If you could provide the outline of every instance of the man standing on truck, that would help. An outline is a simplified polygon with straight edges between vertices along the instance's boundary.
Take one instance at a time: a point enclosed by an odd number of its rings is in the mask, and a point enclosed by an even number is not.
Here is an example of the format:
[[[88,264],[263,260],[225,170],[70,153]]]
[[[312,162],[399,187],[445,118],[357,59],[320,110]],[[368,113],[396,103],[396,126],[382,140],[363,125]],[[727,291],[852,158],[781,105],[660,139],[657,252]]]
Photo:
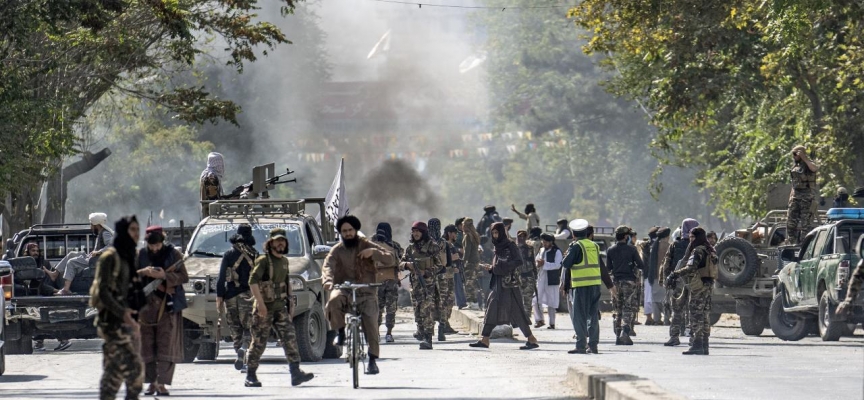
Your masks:
[[[257,378],[257,371],[261,357],[264,351],[273,328],[282,344],[285,355],[289,363],[292,387],[315,378],[313,374],[300,370],[300,356],[297,345],[296,333],[292,321],[293,305],[291,299],[291,286],[289,274],[288,248],[286,232],[283,228],[273,228],[269,233],[269,238],[264,244],[265,253],[257,258],[250,274],[249,285],[254,298],[252,322],[252,345],[247,358],[248,368],[245,387],[260,387],[261,383]]]
[[[794,245],[799,243],[813,223],[812,207],[816,193],[816,176],[819,166],[809,159],[804,146],[798,145],[793,148],[791,153],[794,161],[790,171],[792,186],[787,214],[787,230],[789,243]]]
[[[114,233],[107,225],[108,220],[106,214],[102,213],[91,213],[89,217],[92,232],[95,240],[92,253],[86,254],[82,254],[78,252],[71,252],[67,254],[65,258],[58,263],[56,270],[61,273],[64,281],[64,287],[56,294],[61,295],[69,295],[73,294],[70,289],[74,279],[79,273],[90,266],[95,264],[102,252],[113,244],[114,237]]]
[[[686,282],[682,282],[670,274],[678,268],[679,263],[686,262],[690,255],[687,251],[689,244],[689,235],[691,230],[699,226],[699,222],[694,219],[688,218],[682,221],[681,234],[669,248],[664,259],[661,269],[660,274],[665,277],[664,284],[667,290],[666,305],[671,313],[670,339],[663,345],[668,346],[675,346],[680,345],[680,335],[685,333],[688,295]]]
[[[375,263],[386,265],[396,265],[397,259],[392,252],[377,244],[358,236],[361,225],[360,219],[352,215],[346,215],[337,220],[336,226],[340,233],[341,241],[333,247],[324,262],[322,279],[324,290],[330,291],[330,297],[326,305],[326,314],[331,328],[338,331],[338,345],[343,347],[346,336],[345,329],[345,314],[351,310],[351,292],[342,290],[332,291],[334,286],[347,282],[358,284],[375,283],[376,268]],[[357,289],[357,308],[361,314],[362,328],[369,347],[369,361],[366,372],[373,375],[379,373],[376,361],[380,354],[378,327],[378,315],[379,311],[377,287]]]
[[[223,188],[222,183],[224,172],[224,160],[222,154],[217,152],[212,152],[208,154],[207,165],[200,177],[200,199],[203,201],[215,201],[221,199],[223,195]],[[207,205],[202,203],[201,205],[202,219],[209,216],[209,209]]]
[[[244,354],[250,349],[251,333],[252,304],[253,300],[249,285],[249,278],[254,261],[259,256],[255,246],[256,242],[250,224],[241,224],[237,229],[237,233],[229,239],[233,247],[224,253],[217,282],[217,310],[221,311],[224,303],[227,323],[230,330],[234,348],[237,357],[234,364],[235,368],[243,372],[248,372]]]

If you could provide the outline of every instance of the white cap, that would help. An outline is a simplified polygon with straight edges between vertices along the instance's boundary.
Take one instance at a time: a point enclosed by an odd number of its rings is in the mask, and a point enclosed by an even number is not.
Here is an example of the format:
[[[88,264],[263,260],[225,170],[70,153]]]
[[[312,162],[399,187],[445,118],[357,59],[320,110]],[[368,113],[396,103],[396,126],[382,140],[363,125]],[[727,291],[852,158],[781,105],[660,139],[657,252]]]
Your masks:
[[[108,226],[108,219],[107,214],[103,213],[91,213],[88,218],[92,226],[93,225],[100,225],[109,232],[113,234],[113,230]]]
[[[588,221],[584,219],[575,219],[570,222],[568,226],[572,231],[577,232],[583,231],[587,229],[589,225]]]

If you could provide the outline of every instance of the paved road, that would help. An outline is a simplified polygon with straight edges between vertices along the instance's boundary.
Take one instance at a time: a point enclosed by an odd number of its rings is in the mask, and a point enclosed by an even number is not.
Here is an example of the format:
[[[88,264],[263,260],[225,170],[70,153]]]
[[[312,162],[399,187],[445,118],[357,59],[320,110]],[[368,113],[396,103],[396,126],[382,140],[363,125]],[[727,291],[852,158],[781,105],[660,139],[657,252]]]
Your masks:
[[[410,334],[414,326],[408,314],[400,313],[396,331],[397,344],[382,344],[381,376],[361,376],[362,390],[350,389],[350,371],[344,362],[333,360],[303,365],[305,369],[316,374],[316,379],[298,388],[290,387],[288,368],[280,358],[280,349],[269,347],[259,374],[264,388],[252,389],[242,387],[243,375],[233,369],[227,343],[222,346],[222,356],[218,361],[179,365],[171,397],[198,398],[249,396],[260,398],[421,398],[430,399],[487,398],[566,398],[573,395],[572,389],[562,386],[568,364],[585,363],[605,366],[653,380],[660,386],[693,399],[864,399],[864,336],[860,327],[855,338],[842,338],[840,342],[824,343],[817,337],[809,337],[799,342],[785,342],[768,335],[756,338],[742,335],[734,319],[724,318],[713,330],[712,355],[707,357],[683,356],[684,347],[670,348],[662,346],[667,334],[667,326],[638,326],[635,347],[614,346],[610,317],[602,319],[600,355],[570,355],[565,352],[573,347],[572,330],[565,314],[558,314],[558,330],[538,329],[535,334],[541,341],[541,349],[528,352],[518,350],[519,341],[495,340],[491,350],[470,349],[466,345],[475,339],[463,335],[451,336],[446,344],[436,342],[434,351],[420,351]],[[47,352],[26,356],[7,356],[7,375],[0,377],[0,398],[92,398],[96,396],[101,360],[99,340],[79,341],[67,352]],[[50,349],[56,343],[47,340],[46,344]]]
[[[194,398],[227,398],[237,396],[248,396],[256,398],[395,398],[440,399],[500,398],[545,399],[572,398],[573,390],[561,385],[567,371],[560,354],[550,352],[531,354],[518,350],[520,343],[505,339],[493,341],[494,350],[477,350],[466,347],[474,339],[465,335],[447,336],[451,340],[444,344],[435,342],[433,351],[420,351],[412,337],[413,323],[409,315],[400,313],[395,334],[397,342],[393,344],[382,344],[381,374],[376,376],[361,375],[361,390],[351,389],[351,372],[344,360],[329,360],[302,365],[305,370],[315,373],[316,378],[300,387],[291,387],[287,365],[281,356],[281,350],[271,345],[265,353],[265,361],[258,374],[264,388],[245,388],[242,380],[246,376],[233,369],[233,359],[229,357],[230,345],[223,343],[221,350],[222,356],[217,361],[178,365],[171,397]],[[73,347],[64,352],[48,351],[31,355],[7,356],[7,372],[0,379],[0,399],[48,399],[97,398],[101,364],[100,341],[74,341]],[[56,342],[46,340],[46,347],[53,348]]]

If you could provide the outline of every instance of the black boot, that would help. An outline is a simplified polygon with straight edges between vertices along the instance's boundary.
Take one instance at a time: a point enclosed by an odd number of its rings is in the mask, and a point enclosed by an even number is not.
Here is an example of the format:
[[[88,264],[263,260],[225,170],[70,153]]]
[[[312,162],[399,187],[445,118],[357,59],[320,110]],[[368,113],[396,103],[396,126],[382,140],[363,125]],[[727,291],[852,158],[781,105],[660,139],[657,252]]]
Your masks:
[[[293,362],[289,364],[291,376],[291,382],[292,386],[297,386],[314,378],[314,374],[305,372],[300,369],[300,362]]]
[[[458,332],[449,325],[449,323],[448,323],[446,324],[445,325],[445,334],[450,335],[454,334],[458,334]]]
[[[378,357],[370,354],[369,359],[369,361],[367,365],[367,374],[371,375],[375,375],[379,373],[379,369],[377,365],[376,361]]]
[[[432,344],[432,334],[425,334],[423,337],[423,341],[420,342],[419,349],[422,350],[429,350],[433,349]]]
[[[616,341],[616,345],[633,345],[633,342],[629,335],[630,328],[624,328]]]
[[[679,337],[675,336],[672,336],[665,344],[664,342],[664,346],[676,346],[680,345],[680,342]]]
[[[441,324],[439,324],[438,329],[437,341],[442,342],[446,341],[445,330],[445,325]]]
[[[709,335],[707,334],[705,334],[703,338],[703,355],[709,355]]]
[[[245,387],[261,387],[262,385],[258,379],[256,374],[257,370],[257,367],[249,367],[248,369],[247,376],[245,382]]]
[[[338,330],[337,337],[337,341],[336,345],[339,346],[343,346],[345,345],[346,335],[345,328],[343,327]]]
[[[425,336],[425,335],[419,328],[418,330],[414,332],[413,337],[417,340],[422,342]]]
[[[245,350],[241,348],[236,350],[236,353],[237,357],[235,361],[234,366],[236,370],[241,370],[243,367],[245,363]]]
[[[703,355],[704,351],[703,338],[696,338],[693,343],[688,350],[681,354],[688,355]]]
[[[635,330],[634,331],[632,324],[629,329],[630,329],[629,332],[629,336],[637,336]]]

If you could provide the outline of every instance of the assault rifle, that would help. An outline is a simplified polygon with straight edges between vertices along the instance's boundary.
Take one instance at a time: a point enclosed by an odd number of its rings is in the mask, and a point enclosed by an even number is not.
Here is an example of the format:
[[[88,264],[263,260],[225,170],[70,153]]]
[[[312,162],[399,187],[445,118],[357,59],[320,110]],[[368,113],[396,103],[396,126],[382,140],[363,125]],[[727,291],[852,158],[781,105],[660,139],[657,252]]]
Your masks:
[[[282,178],[294,173],[296,171],[291,171],[290,168],[286,168],[286,172],[280,175],[265,179],[261,188],[256,187],[254,179],[248,183],[239,186],[234,189],[231,194],[223,197],[226,199],[241,199],[250,198],[250,193],[254,199],[260,195],[263,198],[267,198],[267,192],[273,185],[296,182],[296,178],[288,180],[279,180]]]

